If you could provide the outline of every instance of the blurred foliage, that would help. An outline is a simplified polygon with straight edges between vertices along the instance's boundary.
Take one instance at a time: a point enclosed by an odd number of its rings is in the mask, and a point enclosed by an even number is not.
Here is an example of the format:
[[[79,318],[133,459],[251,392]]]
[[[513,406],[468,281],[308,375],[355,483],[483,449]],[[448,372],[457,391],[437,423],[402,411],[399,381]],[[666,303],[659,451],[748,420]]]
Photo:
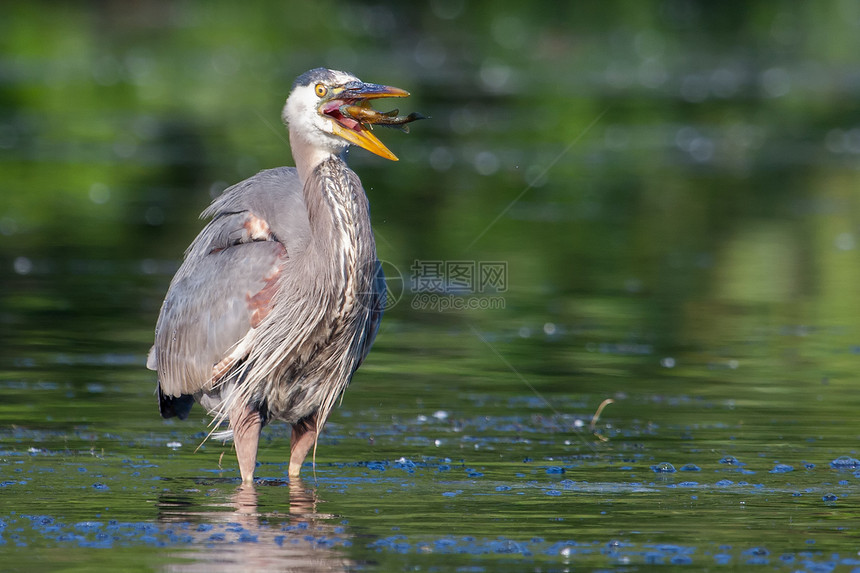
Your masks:
[[[392,2],[255,3],[253,9],[227,1],[62,3],[9,2],[0,10],[0,262],[10,289],[2,302],[6,324],[26,325],[28,313],[67,310],[71,321],[100,308],[75,286],[93,259],[120,263],[102,289],[114,293],[115,304],[152,313],[183,248],[202,226],[194,218],[221,189],[264,168],[291,163],[279,110],[295,75],[319,64],[349,70],[366,79],[401,86],[414,94],[400,106],[432,116],[406,136],[395,131],[381,135],[402,160],[395,165],[355,150],[350,157],[371,198],[380,257],[400,267],[406,283],[414,259],[507,261],[510,285],[504,313],[472,312],[464,315],[489,329],[615,321],[631,332],[649,331],[661,347],[682,346],[702,332],[746,331],[743,318],[769,307],[799,323],[839,323],[858,333],[855,325],[860,141],[860,11],[856,2],[838,0],[810,3],[651,1],[534,4],[435,0],[418,7]],[[449,316],[413,312],[403,303],[390,311],[393,320],[447,323]],[[115,278],[126,286],[154,274],[155,288],[116,292]]]
[[[206,426],[199,407],[185,424],[159,420],[153,394],[156,375],[143,368],[159,306],[185,247],[203,225],[196,217],[219,191],[265,168],[292,163],[279,111],[295,77],[311,67],[328,66],[411,91],[399,107],[429,115],[406,135],[393,130],[379,135],[401,160],[392,164],[358,149],[349,156],[370,197],[379,256],[400,270],[407,290],[385,318],[373,351],[322,438],[319,461],[462,457],[501,483],[533,457],[537,466],[556,456],[589,460],[567,477],[600,485],[626,481],[617,467],[637,459],[638,482],[658,481],[646,466],[670,459],[709,464],[728,452],[763,467],[775,460],[826,464],[856,448],[860,317],[860,3],[850,0],[806,2],[655,0],[588,2],[431,0],[423,4],[387,1],[241,2],[221,0],[61,2],[8,0],[0,4],[0,426],[5,450],[108,448],[108,474],[135,456],[155,459],[161,479],[140,490],[193,492],[203,467],[220,467],[221,445],[190,455]],[[396,496],[388,478],[368,489],[321,490],[333,501],[325,512],[348,517],[360,533],[352,552],[362,556],[367,539],[412,530],[598,539],[607,547],[640,534],[649,543],[674,536],[723,544],[774,543],[772,557],[815,530],[818,555],[850,554],[853,482],[845,504],[821,506],[821,489],[841,478],[826,476],[814,494],[788,502],[789,485],[755,496],[705,485],[695,504],[686,490],[578,492],[549,502],[475,495],[473,505],[457,505],[438,490],[453,478],[429,474]],[[411,308],[410,271],[414,261],[505,261],[508,275],[503,309],[444,312]],[[108,503],[122,516],[155,510],[124,485],[109,503],[76,471],[32,478],[33,495],[5,488],[18,514],[78,509],[83,520]],[[611,441],[595,455],[565,422],[572,413],[586,421],[604,397],[616,399],[600,419]],[[266,430],[261,461],[282,462],[288,431],[277,425]],[[439,428],[414,429],[439,411],[449,420],[440,443],[412,441]],[[816,474],[799,471],[789,479],[799,493]],[[27,539],[12,525],[11,550]],[[187,449],[176,453],[164,443],[181,439]],[[505,420],[505,430],[481,425],[490,419]],[[374,550],[367,563],[393,560]],[[32,561],[35,545],[16,556]],[[554,415],[561,426],[543,436]]]

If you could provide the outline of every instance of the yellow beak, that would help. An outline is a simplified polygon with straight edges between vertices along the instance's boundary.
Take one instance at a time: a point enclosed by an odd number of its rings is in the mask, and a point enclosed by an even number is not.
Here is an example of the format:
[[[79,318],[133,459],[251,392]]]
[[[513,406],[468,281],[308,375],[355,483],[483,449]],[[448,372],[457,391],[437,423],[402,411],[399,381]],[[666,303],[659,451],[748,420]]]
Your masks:
[[[349,124],[345,125],[336,117],[332,117],[333,123],[333,133],[351,143],[367,150],[381,157],[394,161],[399,160],[371,131],[371,122],[363,122],[350,118]],[[342,102],[349,105],[359,104],[368,100],[395,97],[409,97],[409,92],[396,87],[358,82],[345,85],[333,91],[333,96],[327,103],[327,108],[334,101]]]
[[[374,134],[362,125],[358,126],[358,130],[347,129],[335,121],[334,124],[333,133],[348,141],[353,144],[363,148],[381,157],[394,161],[398,161],[398,159]]]

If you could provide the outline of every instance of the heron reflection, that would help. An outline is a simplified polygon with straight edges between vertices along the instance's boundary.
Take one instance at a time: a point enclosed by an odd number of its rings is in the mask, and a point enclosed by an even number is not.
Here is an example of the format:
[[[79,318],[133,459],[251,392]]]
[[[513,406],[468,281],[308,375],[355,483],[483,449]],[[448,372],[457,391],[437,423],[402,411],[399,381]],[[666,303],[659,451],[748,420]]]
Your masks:
[[[299,480],[293,479],[284,487],[278,487],[274,482],[260,487],[244,484],[229,494],[212,494],[204,501],[201,490],[167,495],[158,500],[159,519],[166,532],[170,531],[185,548],[167,552],[168,561],[163,570],[173,573],[211,573],[243,571],[254,572],[276,570],[319,572],[349,571],[354,565],[345,555],[343,547],[349,540],[347,531],[330,515],[318,514],[316,490],[307,487]],[[261,489],[269,501],[277,491],[288,490],[289,496],[288,511],[260,511]]]

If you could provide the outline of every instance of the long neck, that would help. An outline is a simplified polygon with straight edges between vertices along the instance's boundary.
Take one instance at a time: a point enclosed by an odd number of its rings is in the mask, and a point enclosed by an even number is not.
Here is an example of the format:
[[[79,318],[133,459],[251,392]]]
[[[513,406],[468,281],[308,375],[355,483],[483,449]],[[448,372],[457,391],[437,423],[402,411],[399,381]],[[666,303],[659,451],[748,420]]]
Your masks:
[[[334,153],[311,144],[304,138],[296,134],[290,128],[289,137],[291,150],[300,181],[306,182],[317,165],[330,158],[336,156]]]
[[[371,292],[376,270],[376,258],[375,245],[370,223],[368,200],[358,178],[339,157],[330,156],[318,163],[303,182],[303,191],[309,219],[311,236],[305,255],[306,274],[317,282],[311,287],[321,298],[320,303],[333,305],[335,311],[333,315],[351,311],[355,305],[366,303],[361,299]]]

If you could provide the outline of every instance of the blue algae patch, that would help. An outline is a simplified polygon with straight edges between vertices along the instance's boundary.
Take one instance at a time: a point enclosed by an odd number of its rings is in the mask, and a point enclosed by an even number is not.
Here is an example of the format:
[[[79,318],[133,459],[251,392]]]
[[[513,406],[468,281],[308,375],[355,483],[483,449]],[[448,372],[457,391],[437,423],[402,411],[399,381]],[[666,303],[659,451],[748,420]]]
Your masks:
[[[767,565],[769,562],[770,551],[763,547],[758,546],[746,550],[741,553],[745,556],[748,556],[746,563],[752,565]]]
[[[537,556],[565,560],[565,568],[578,571],[575,559],[589,559],[589,570],[602,570],[595,558],[605,559],[603,569],[608,570],[622,563],[632,570],[649,565],[689,566],[704,563],[714,566],[764,565],[781,566],[780,570],[822,573],[860,566],[860,561],[854,555],[823,554],[811,550],[775,557],[763,546],[735,550],[729,545],[712,544],[700,547],[668,543],[640,544],[622,538],[609,541],[587,540],[547,540],[542,536],[523,532],[521,538],[501,537],[406,535],[396,532],[388,536],[368,539],[358,536],[353,541],[360,540],[371,551],[405,555],[424,555],[429,554],[517,558]],[[271,522],[255,526],[236,521],[205,523],[186,521],[163,523],[86,520],[65,524],[50,515],[0,515],[0,530],[7,545],[32,546],[42,545],[90,548],[117,548],[131,545],[158,548],[197,545],[212,547],[216,545],[255,544],[289,548],[302,544],[315,550],[350,546],[348,527],[330,527],[321,535],[315,521]],[[496,570],[484,562],[475,561],[456,569],[460,571]],[[557,570],[552,564],[527,563],[521,569]],[[30,525],[38,537],[27,537],[19,527]]]
[[[79,522],[74,525],[75,529],[82,532],[93,532],[98,530],[103,527],[103,523],[99,522]]]
[[[837,495],[832,493],[829,493],[822,496],[822,500],[826,502],[834,502],[838,500],[838,496]]]
[[[860,460],[853,458],[849,456],[842,456],[837,458],[830,462],[831,468],[836,469],[852,469],[850,470],[860,469]]]
[[[791,465],[777,463],[769,473],[776,474],[784,473],[788,473],[794,471],[794,469]]]
[[[401,469],[413,474],[417,466],[415,462],[404,457],[402,457],[394,462],[393,466],[398,469]]]
[[[659,544],[654,548],[661,553],[667,553],[672,554],[683,553],[689,549],[676,545],[672,544]]]
[[[463,493],[463,490],[455,490],[457,491],[452,491],[444,492],[441,494],[445,497],[455,497],[460,494]]]
[[[686,464],[681,467],[680,467],[678,471],[687,472],[697,472],[702,471],[700,467],[694,464]]]
[[[494,553],[501,554],[514,554],[529,555],[531,554],[526,546],[515,541],[507,539],[500,539],[489,542],[489,549]]]
[[[196,542],[212,543],[260,543],[260,535],[269,528],[265,526],[249,529],[237,523],[193,524],[187,521],[159,525],[147,522],[93,521],[80,521],[69,524],[59,523],[52,517],[40,515],[20,516],[29,521],[32,532],[27,539],[35,541],[39,536],[53,546],[73,546],[85,548],[110,548],[119,545],[126,546],[130,545],[159,547],[182,546],[192,545]],[[347,540],[334,536],[316,536],[299,533],[303,528],[296,527],[297,533],[291,537],[293,542],[306,542],[315,547],[331,547],[348,544]],[[18,526],[15,537],[17,546],[30,546],[25,540],[26,529]],[[191,532],[205,533],[205,536],[195,535]],[[8,518],[12,522],[23,520]],[[0,520],[5,527],[6,521]],[[4,544],[0,537],[0,545]]]
[[[665,556],[658,552],[646,552],[644,555],[644,560],[646,564],[652,564],[654,565],[663,564],[665,560]]]
[[[443,550],[451,548],[457,545],[457,541],[453,539],[447,538],[443,538],[435,541],[434,545],[438,549]]]
[[[722,479],[715,483],[714,485],[720,487],[725,487],[729,486],[734,485],[734,482],[730,480],[726,479]]]
[[[569,540],[567,541],[561,541],[553,544],[543,550],[544,554],[552,556],[561,555],[568,556],[577,550],[577,544],[575,541]]]
[[[668,462],[663,462],[650,466],[651,470],[656,473],[674,473],[677,471],[672,464]]]
[[[512,489],[511,486],[503,485],[498,485],[500,486],[496,486],[495,491],[500,491],[498,492],[505,491],[509,491]]]
[[[561,496],[562,494],[562,492],[558,490],[548,490],[547,492],[546,490],[546,495],[553,496]]]
[[[566,470],[565,469],[564,467],[556,466],[551,466],[546,468],[546,473],[549,474],[564,474]]]
[[[412,545],[406,541],[406,537],[402,535],[396,535],[389,537],[379,539],[369,544],[368,543],[368,548],[375,549],[378,551],[387,550],[402,554],[409,553],[412,548]]]
[[[768,557],[770,554],[769,550],[763,547],[757,546],[746,550],[742,552],[743,555],[752,556]]]

